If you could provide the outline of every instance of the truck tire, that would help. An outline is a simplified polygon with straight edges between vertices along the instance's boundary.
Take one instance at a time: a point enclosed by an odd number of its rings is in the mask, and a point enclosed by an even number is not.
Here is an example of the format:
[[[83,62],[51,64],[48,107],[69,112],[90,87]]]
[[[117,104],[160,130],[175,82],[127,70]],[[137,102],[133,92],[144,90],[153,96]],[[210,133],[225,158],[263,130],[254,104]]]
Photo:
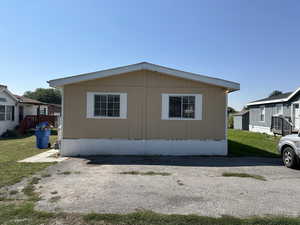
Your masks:
[[[285,166],[289,168],[296,168],[298,163],[297,157],[294,151],[291,147],[285,147],[283,150],[282,155],[282,159]]]

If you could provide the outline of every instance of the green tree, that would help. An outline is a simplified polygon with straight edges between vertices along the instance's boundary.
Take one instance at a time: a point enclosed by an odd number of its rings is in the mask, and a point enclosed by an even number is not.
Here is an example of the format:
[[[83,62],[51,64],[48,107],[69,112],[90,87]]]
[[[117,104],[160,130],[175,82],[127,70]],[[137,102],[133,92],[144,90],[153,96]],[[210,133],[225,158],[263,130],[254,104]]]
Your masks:
[[[50,88],[38,88],[33,91],[26,91],[24,94],[24,96],[29,98],[37,100],[42,102],[56,104],[61,104],[61,94],[59,90],[58,89]]]
[[[229,106],[227,108],[228,115],[234,113],[236,113],[236,110],[233,108]]]
[[[278,90],[274,90],[269,96],[270,97],[282,94],[282,92]]]

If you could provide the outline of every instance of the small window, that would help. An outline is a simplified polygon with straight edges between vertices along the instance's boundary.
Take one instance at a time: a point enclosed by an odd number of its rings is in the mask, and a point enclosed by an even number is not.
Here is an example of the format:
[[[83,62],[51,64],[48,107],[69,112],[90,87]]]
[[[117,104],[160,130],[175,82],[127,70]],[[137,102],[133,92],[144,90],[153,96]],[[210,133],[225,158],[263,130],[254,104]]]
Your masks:
[[[6,98],[2,98],[1,96],[0,101],[1,102],[7,102]]]
[[[172,120],[201,120],[202,118],[202,95],[198,94],[162,94],[162,118],[163,120],[167,119]]]
[[[13,115],[12,115],[14,110],[13,109],[14,106],[6,106],[6,120],[13,120]]]
[[[127,118],[127,94],[125,93],[106,93],[92,92],[88,92],[87,95],[87,118],[119,118],[123,118],[121,119]]]
[[[299,104],[294,104],[294,108],[297,109],[299,108]]]
[[[39,114],[42,115],[47,115],[47,108],[45,107],[46,108],[42,108],[39,110]]]
[[[5,119],[5,105],[0,105],[0,121],[4,121]]]
[[[266,107],[262,106],[260,108],[260,121],[264,122],[265,120],[265,108]]]

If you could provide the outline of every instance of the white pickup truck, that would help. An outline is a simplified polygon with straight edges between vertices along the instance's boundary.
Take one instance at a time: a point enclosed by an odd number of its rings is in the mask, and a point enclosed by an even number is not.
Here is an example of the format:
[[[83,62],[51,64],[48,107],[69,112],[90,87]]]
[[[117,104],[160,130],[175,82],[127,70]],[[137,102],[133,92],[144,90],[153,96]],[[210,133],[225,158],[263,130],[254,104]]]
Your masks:
[[[300,166],[300,130],[298,134],[293,134],[282,137],[279,142],[278,146],[278,150],[282,157],[284,165],[289,168],[295,168],[299,166]]]

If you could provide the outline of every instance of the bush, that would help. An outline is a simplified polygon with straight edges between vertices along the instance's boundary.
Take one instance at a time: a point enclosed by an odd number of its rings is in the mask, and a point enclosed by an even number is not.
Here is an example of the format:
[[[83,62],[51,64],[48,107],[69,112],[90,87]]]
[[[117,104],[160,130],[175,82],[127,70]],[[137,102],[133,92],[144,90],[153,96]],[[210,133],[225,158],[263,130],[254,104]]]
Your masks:
[[[4,133],[2,135],[3,138],[15,138],[20,136],[20,134],[16,129],[14,130],[8,130]]]
[[[57,135],[58,134],[57,129],[51,129],[51,135]]]
[[[234,124],[233,120],[233,116],[231,115],[229,115],[228,120],[228,122],[227,127],[231,129],[233,128],[233,122]]]

